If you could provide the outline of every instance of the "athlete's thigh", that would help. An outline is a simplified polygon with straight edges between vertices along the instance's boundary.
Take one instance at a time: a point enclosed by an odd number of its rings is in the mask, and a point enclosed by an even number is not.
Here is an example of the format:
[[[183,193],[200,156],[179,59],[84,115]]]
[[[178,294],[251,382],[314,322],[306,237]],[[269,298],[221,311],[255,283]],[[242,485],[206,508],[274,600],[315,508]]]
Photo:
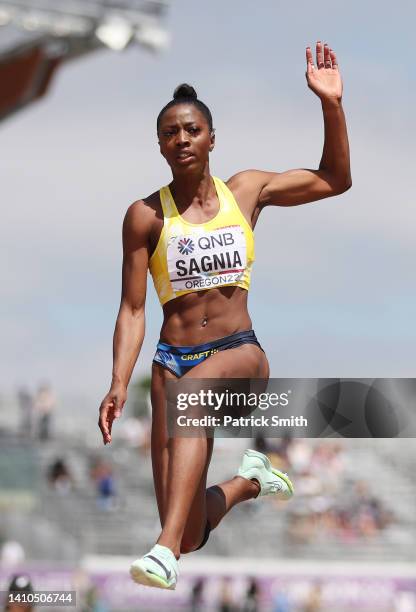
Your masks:
[[[218,379],[227,378],[262,378],[267,379],[269,375],[269,367],[267,358],[262,350],[257,345],[251,344],[245,344],[239,347],[220,351],[211,356],[188,372],[183,378],[214,378]]]
[[[152,381],[151,390],[152,412],[151,451],[154,483],[159,513],[162,526],[163,526],[168,505],[168,475],[170,451],[171,447],[167,424],[166,397],[166,391],[165,386],[167,380],[178,380],[175,376],[168,371],[157,364],[153,364],[152,369]],[[213,439],[208,439],[208,449],[205,467],[192,508],[196,512],[198,508],[202,508],[201,504],[205,504],[205,493],[207,472],[212,453]],[[202,490],[204,492],[203,499],[201,494]]]
[[[269,374],[269,368],[267,360],[262,350],[255,345],[244,345],[237,348],[219,352],[211,356],[186,374],[183,379],[196,379],[213,378],[217,379],[228,378],[262,378],[267,379]],[[189,515],[182,542],[195,548],[201,543],[204,534],[206,523],[206,483],[208,467],[212,452],[213,444],[213,438],[208,438],[209,449],[207,465],[194,499]]]

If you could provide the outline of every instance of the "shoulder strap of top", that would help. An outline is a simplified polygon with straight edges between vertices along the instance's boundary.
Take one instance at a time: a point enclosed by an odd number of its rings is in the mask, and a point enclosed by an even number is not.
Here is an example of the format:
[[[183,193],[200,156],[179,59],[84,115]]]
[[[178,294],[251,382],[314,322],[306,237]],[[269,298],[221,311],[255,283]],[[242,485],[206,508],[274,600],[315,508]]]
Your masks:
[[[216,177],[213,177],[215,181],[218,191],[222,194],[222,198],[224,203],[224,210],[227,210],[227,212],[234,211],[239,217],[247,227],[249,231],[253,234],[253,229],[241,210],[232,192],[224,182],[220,179]]]
[[[232,192],[222,180],[217,177],[213,177],[215,184],[216,184],[217,192],[221,193],[223,197],[223,209],[228,211],[234,209],[241,213],[240,209],[238,205]]]
[[[164,216],[164,217],[171,218],[179,215],[172,197],[168,186],[164,186],[159,190],[160,200]]]

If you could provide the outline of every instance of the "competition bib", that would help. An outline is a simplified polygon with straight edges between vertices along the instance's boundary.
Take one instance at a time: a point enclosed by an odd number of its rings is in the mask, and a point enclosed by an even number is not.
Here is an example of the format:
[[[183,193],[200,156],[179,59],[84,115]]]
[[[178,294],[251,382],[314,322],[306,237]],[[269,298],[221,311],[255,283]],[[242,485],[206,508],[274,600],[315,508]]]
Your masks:
[[[174,292],[179,292],[185,290],[194,290],[205,289],[237,282],[243,275],[247,264],[246,241],[243,228],[239,225],[234,225],[207,231],[202,228],[200,232],[194,230],[194,234],[171,236],[168,243],[167,252],[168,274]]]

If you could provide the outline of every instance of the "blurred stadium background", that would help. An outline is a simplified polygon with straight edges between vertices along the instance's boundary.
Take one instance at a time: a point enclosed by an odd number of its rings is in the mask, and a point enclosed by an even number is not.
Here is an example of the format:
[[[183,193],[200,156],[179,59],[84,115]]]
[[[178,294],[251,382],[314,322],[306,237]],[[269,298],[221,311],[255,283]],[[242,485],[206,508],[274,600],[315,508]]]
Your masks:
[[[201,551],[181,558],[181,580],[177,590],[169,594],[131,584],[126,570],[132,559],[152,545],[159,528],[153,490],[149,449],[149,410],[146,378],[136,384],[114,442],[105,451],[95,433],[95,420],[81,409],[57,404],[45,431],[38,413],[42,403],[37,397],[30,427],[25,401],[2,397],[0,431],[1,452],[0,457],[2,565],[0,575],[3,591],[11,574],[26,571],[39,589],[77,589],[79,610],[249,610],[345,612],[355,610],[387,612],[411,612],[416,606],[415,536],[416,532],[414,465],[416,450],[412,439],[332,440],[285,439],[279,440],[218,439],[209,477],[210,485],[226,479],[236,471],[245,447],[254,446],[267,452],[276,466],[288,471],[296,484],[296,497],[287,504],[269,498],[245,503],[235,508]]]
[[[244,448],[253,444],[268,453],[275,463],[294,477],[297,495],[288,505],[268,499],[243,504],[233,510],[202,551],[182,557],[180,587],[172,594],[138,587],[129,581],[127,570],[129,563],[152,544],[159,529],[150,466],[148,380],[144,378],[137,380],[116,439],[104,452],[96,430],[96,413],[88,403],[55,396],[46,384],[34,395],[23,388],[17,393],[0,395],[0,545],[1,549],[0,590],[5,591],[12,575],[27,572],[36,590],[77,589],[77,610],[99,612],[145,610],[196,610],[300,612],[416,612],[416,483],[414,477],[416,450],[412,440],[218,440],[209,477],[211,484],[229,477],[237,468]],[[105,47],[118,51],[133,45],[155,51],[165,49],[170,35],[162,19],[170,7],[167,1],[114,0],[0,1],[0,117],[5,119],[46,94],[55,73],[65,62]]]

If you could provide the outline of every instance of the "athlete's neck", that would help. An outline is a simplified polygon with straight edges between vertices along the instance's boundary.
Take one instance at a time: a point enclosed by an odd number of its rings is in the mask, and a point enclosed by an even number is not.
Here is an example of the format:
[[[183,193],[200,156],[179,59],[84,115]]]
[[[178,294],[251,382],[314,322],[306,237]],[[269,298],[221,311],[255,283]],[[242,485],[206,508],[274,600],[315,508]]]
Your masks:
[[[202,173],[192,173],[174,175],[170,187],[171,192],[177,206],[187,208],[192,205],[203,208],[204,204],[211,198],[216,196],[216,191],[210,173],[209,165],[207,163]]]

